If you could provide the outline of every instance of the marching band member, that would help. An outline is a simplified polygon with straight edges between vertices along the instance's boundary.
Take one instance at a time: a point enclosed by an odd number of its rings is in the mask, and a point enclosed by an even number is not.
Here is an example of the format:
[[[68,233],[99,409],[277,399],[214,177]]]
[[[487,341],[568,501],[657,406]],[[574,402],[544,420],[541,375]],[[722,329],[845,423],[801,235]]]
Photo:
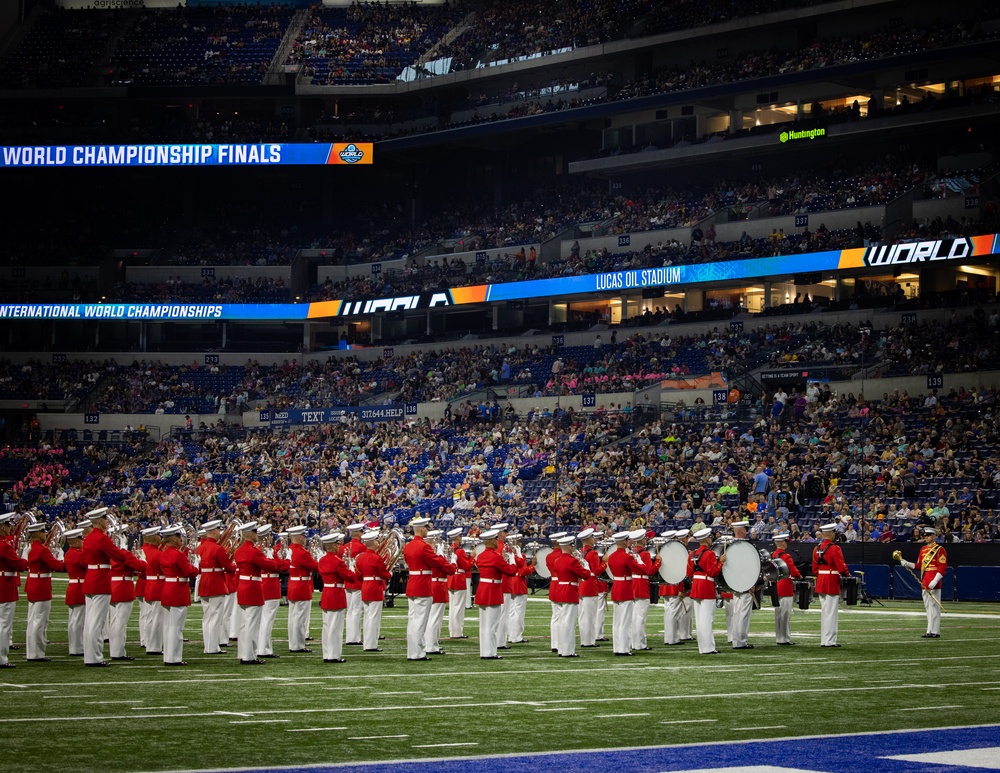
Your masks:
[[[86,598],[84,633],[84,660],[86,666],[108,666],[108,662],[103,659],[104,631],[111,601],[111,559],[116,556],[126,565],[138,570],[145,569],[146,565],[131,554],[115,545],[106,532],[108,526],[107,507],[87,512],[86,516],[91,522],[92,529],[84,538],[82,550],[87,569],[84,581],[84,591]]]
[[[161,600],[163,580],[159,565],[161,539],[159,535],[161,527],[155,526],[142,530],[143,541],[142,550],[147,568],[145,573],[144,602],[147,609],[147,621],[144,639],[144,644],[147,655],[162,655],[162,611]]]
[[[346,645],[362,645],[362,621],[363,603],[361,595],[361,589],[362,581],[347,583]],[[364,524],[352,524],[347,527],[348,536],[351,541],[344,546],[341,552],[341,557],[353,572],[356,559],[367,549],[360,537],[365,528]]]
[[[579,587],[580,602],[579,615],[580,648],[595,648],[597,636],[597,605],[602,583],[597,579],[604,569],[603,563],[595,547],[597,539],[594,528],[587,528],[580,532],[577,536],[583,546],[582,555],[591,573],[590,577],[581,581]]]
[[[550,594],[553,603],[561,606],[557,631],[557,646],[559,657],[580,657],[576,652],[576,631],[580,600],[579,587],[580,582],[591,578],[592,574],[580,556],[575,554],[575,536],[567,535],[558,539],[557,543],[561,551],[554,562],[555,573],[552,579]]]
[[[163,540],[163,545],[160,555],[160,571],[164,578],[164,584],[161,595],[161,605],[163,617],[163,658],[165,666],[187,666],[183,658],[183,634],[188,610],[191,604],[191,580],[199,577],[199,569],[193,566],[185,553],[180,549],[182,541],[183,527],[177,524],[163,528],[160,533]]]
[[[683,610],[681,593],[683,588],[683,583],[670,584],[663,582],[659,589],[659,595],[664,601],[664,645],[681,645],[680,635],[681,617]],[[676,531],[664,531],[660,536],[667,539],[675,537]]]
[[[501,578],[502,604],[501,615],[499,624],[498,649],[505,650],[510,648],[508,643],[510,638],[509,625],[511,602],[511,577],[505,575]],[[509,524],[504,521],[493,525],[493,529],[498,532],[498,549],[506,562],[516,566],[515,553],[512,547],[507,545]]]
[[[137,570],[125,564],[119,557],[111,557],[111,591],[110,618],[107,631],[111,659],[123,661],[134,660],[126,651],[127,628],[136,597],[134,576]],[[119,527],[121,532],[125,531],[124,527]]]
[[[83,529],[75,528],[65,532],[64,537],[67,543],[64,558],[64,563],[68,578],[65,600],[68,613],[67,627],[68,641],[68,655],[73,656],[83,656],[83,634],[85,610],[85,597],[83,591],[83,583],[86,573],[86,568],[81,549],[83,541]]]
[[[468,638],[464,633],[465,610],[467,606],[469,591],[469,580],[473,563],[463,548],[462,528],[458,527],[448,531],[447,536],[451,541],[452,549],[455,559],[456,573],[448,578],[447,583],[449,594],[449,638],[458,639]]]
[[[790,534],[786,532],[772,535],[776,549],[771,553],[772,558],[779,559],[785,562],[789,569],[789,577],[780,579],[776,584],[776,592],[779,604],[775,611],[774,623],[775,627],[776,644],[785,646],[796,644],[791,639],[790,626],[794,593],[794,586],[793,579],[801,579],[801,574],[796,566],[793,558],[787,551],[787,541]]]
[[[338,543],[342,542],[344,535],[338,532],[322,535],[321,542],[327,551],[317,564],[323,581],[323,590],[320,603],[323,621],[321,640],[324,663],[346,663],[342,656],[347,600],[345,585],[356,581],[357,576],[338,555]]]
[[[47,523],[38,523],[28,526],[28,533],[31,541],[27,558],[28,570],[25,592],[28,602],[28,609],[26,639],[26,660],[45,662],[51,660],[45,656],[47,627],[51,610],[52,593],[51,576],[52,571],[65,571],[64,561],[57,560],[46,544],[46,536]]]
[[[436,566],[431,567],[432,575],[431,582],[432,598],[431,609],[425,631],[425,637],[424,648],[427,654],[445,654],[440,643],[440,634],[443,624],[445,609],[448,600],[447,585],[448,577],[443,570]],[[441,530],[430,530],[427,536],[429,544],[437,551],[441,549],[441,537],[443,533]]]
[[[220,544],[222,521],[217,518],[201,524],[204,534],[197,548],[199,559],[199,575],[198,586],[203,615],[202,619],[203,649],[204,654],[223,654],[220,644],[227,633],[224,618],[227,597],[229,593],[226,577],[226,572],[236,572],[236,565],[230,558],[227,551]]]
[[[242,524],[239,529],[243,542],[234,553],[234,561],[238,568],[239,585],[237,591],[237,602],[240,612],[240,623],[238,637],[239,662],[244,665],[263,665],[265,661],[257,657],[258,647],[257,639],[261,628],[261,619],[264,606],[264,596],[261,577],[263,573],[276,571],[277,565],[271,560],[267,558],[257,545],[259,538],[257,531],[258,525],[252,521]]]
[[[520,542],[522,534],[509,534],[508,541],[514,544],[513,556],[517,573],[511,577],[503,577],[504,580],[509,582],[509,612],[507,620],[506,630],[509,643],[528,643],[524,637],[527,596],[528,592],[527,577],[534,573],[534,559],[529,563],[524,557],[520,548]]]
[[[552,550],[547,555],[545,559],[546,567],[549,573],[550,578],[554,577],[554,563],[559,553],[558,540],[567,535],[565,531],[550,533],[549,538]],[[558,616],[562,608],[553,603],[551,605],[550,630],[550,636],[551,650],[554,654],[558,652],[557,640],[560,623]],[[550,580],[550,603],[551,601],[551,579]]]
[[[237,641],[240,623],[240,611],[238,602],[239,570],[234,561],[235,548],[229,547],[227,551],[235,569],[225,571],[225,575],[227,592],[222,613],[222,621],[220,635],[220,648],[228,648],[231,642]],[[235,529],[239,533],[238,522]]]
[[[748,642],[751,615],[754,597],[752,592],[745,592],[733,591],[731,600],[729,604],[730,612],[728,629],[731,636],[732,648],[739,650],[753,649],[753,645]],[[735,540],[747,540],[747,528],[749,524],[748,520],[743,520],[730,523]]]
[[[893,558],[900,561],[901,565],[911,570],[920,567],[920,580],[922,591],[922,597],[927,618],[927,631],[921,638],[940,638],[941,604],[941,583],[947,570],[947,555],[943,547],[935,543],[937,531],[934,527],[924,527],[923,532],[924,544],[920,549],[916,563],[910,562],[902,558],[900,551],[894,551]]]
[[[679,626],[680,642],[693,641],[692,630],[692,622],[694,615],[694,605],[684,602],[689,596],[691,579],[686,577],[680,590],[679,596],[681,600],[681,612]],[[691,534],[689,528],[684,528],[676,531],[674,535],[675,539],[683,544],[687,548]]]
[[[455,567],[439,556],[425,540],[428,530],[429,518],[419,517],[410,520],[414,535],[413,539],[404,547],[403,556],[409,570],[406,594],[408,602],[407,660],[429,660],[425,649],[426,631],[433,601],[432,576],[432,567],[436,567],[445,574],[449,575],[455,573]]]
[[[382,614],[386,588],[392,577],[383,557],[375,547],[380,535],[379,530],[370,530],[362,534],[361,539],[367,548],[356,559],[356,573],[361,579],[361,596],[363,607],[363,646],[365,652],[380,652],[379,643]]]
[[[648,646],[646,628],[650,604],[650,587],[649,576],[658,571],[662,562],[659,557],[654,560],[646,549],[647,539],[653,532],[647,533],[643,528],[631,532],[630,537],[635,547],[634,553],[637,559],[644,567],[645,573],[635,574],[633,580],[635,597],[633,607],[632,640],[633,649],[642,651],[653,649]]]
[[[290,653],[308,653],[312,651],[306,646],[306,640],[314,587],[313,575],[319,572],[319,564],[306,547],[306,535],[307,527],[303,525],[295,525],[287,529],[290,546],[289,574],[287,595],[288,603],[288,645]]]
[[[713,629],[716,598],[715,578],[721,574],[726,557],[717,558],[711,548],[714,536],[710,527],[695,532],[692,536],[699,541],[699,546],[690,555],[688,561],[687,576],[692,579],[690,598],[694,606],[699,650],[699,654],[720,654],[716,648]]]
[[[257,641],[257,658],[278,658],[273,649],[272,635],[281,597],[280,573],[289,571],[289,562],[278,557],[280,545],[272,546],[271,541],[272,528],[270,524],[265,524],[258,527],[258,539],[264,541],[266,547],[261,549],[265,557],[273,562],[275,568],[261,571],[261,585],[264,601]]]
[[[8,656],[12,635],[15,606],[19,597],[18,586],[18,572],[28,571],[28,562],[17,555],[16,549],[9,539],[13,534],[13,530],[18,514],[13,511],[0,515],[0,668],[13,668],[15,664],[9,663]]]
[[[474,559],[480,574],[480,578],[475,600],[480,612],[479,624],[480,654],[481,659],[503,659],[497,654],[499,629],[502,604],[501,577],[506,576],[513,576],[517,571],[515,566],[506,562],[503,555],[498,551],[499,543],[498,539],[499,533],[496,529],[491,529],[480,534],[485,549]]]
[[[840,578],[850,576],[840,548],[832,541],[835,534],[836,525],[832,522],[819,527],[824,539],[813,551],[812,570],[816,580],[816,595],[820,596],[821,612],[821,647],[841,647],[837,642],[840,593]]]
[[[645,571],[645,567],[631,554],[629,541],[632,533],[623,531],[613,535],[618,549],[613,552],[607,561],[609,571],[612,577],[612,631],[613,651],[616,656],[632,656],[632,624],[634,604],[634,576]]]

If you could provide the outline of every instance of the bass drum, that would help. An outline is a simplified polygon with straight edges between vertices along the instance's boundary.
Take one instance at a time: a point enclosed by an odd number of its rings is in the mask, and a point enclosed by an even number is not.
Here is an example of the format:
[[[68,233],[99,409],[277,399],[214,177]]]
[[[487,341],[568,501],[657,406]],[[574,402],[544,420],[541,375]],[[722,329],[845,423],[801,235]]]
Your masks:
[[[474,547],[472,552],[474,558],[478,558],[478,557],[486,548],[485,544],[480,543]]]
[[[717,580],[718,584],[725,590],[744,593],[750,591],[757,584],[761,574],[761,559],[759,551],[748,541],[738,540],[713,544],[712,549],[720,559],[725,552],[726,558],[721,575]]]
[[[551,547],[540,547],[535,554],[535,570],[538,576],[547,579],[552,577],[546,562],[547,557],[554,551]]]
[[[658,553],[661,563],[659,570],[660,577],[667,583],[673,585],[681,583],[686,576],[689,553],[687,547],[679,542],[668,542],[661,547]]]

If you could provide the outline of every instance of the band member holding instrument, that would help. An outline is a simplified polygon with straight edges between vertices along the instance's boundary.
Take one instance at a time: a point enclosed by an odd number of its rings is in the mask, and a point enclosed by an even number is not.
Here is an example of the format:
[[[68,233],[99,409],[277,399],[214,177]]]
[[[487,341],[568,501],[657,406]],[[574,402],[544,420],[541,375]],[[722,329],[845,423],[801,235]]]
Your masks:
[[[239,662],[243,665],[261,665],[266,662],[257,656],[262,613],[264,608],[264,596],[261,577],[263,573],[275,572],[277,568],[275,562],[267,558],[258,545],[258,525],[250,520],[239,527],[240,535],[243,541],[234,553],[234,561],[238,568],[239,585],[237,591],[237,600],[240,616],[238,639]]]
[[[261,585],[264,601],[257,641],[257,658],[267,658],[271,659],[280,657],[273,651],[272,633],[281,599],[280,573],[289,571],[290,566],[288,561],[280,558],[280,542],[272,546],[272,527],[269,523],[258,527],[258,538],[263,542],[261,549],[265,557],[273,562],[275,568],[261,571]]]
[[[454,574],[456,568],[439,555],[425,539],[428,532],[429,518],[420,517],[409,520],[415,537],[405,546],[403,553],[409,572],[406,593],[408,604],[407,645],[407,660],[429,660],[425,649],[426,631],[433,601],[432,567],[436,567],[446,575]]]
[[[127,629],[136,596],[135,587],[135,569],[126,565],[119,557],[112,557],[110,617],[107,632],[111,661],[127,661],[135,659],[126,652]],[[120,526],[119,533],[124,532],[125,526]],[[124,547],[128,543],[123,540],[120,544]]]
[[[361,540],[368,549],[362,552],[356,559],[355,569],[362,582],[361,593],[363,608],[363,647],[365,652],[377,652],[382,650],[378,647],[385,590],[392,577],[383,557],[375,547],[380,537],[380,532],[375,529],[362,533]]]
[[[518,571],[514,565],[506,562],[503,556],[498,550],[498,531],[494,528],[480,534],[485,549],[474,559],[480,574],[480,579],[475,599],[480,611],[479,627],[480,649],[480,659],[502,659],[497,653],[502,600],[501,577],[512,576]]]
[[[161,539],[159,535],[161,527],[155,526],[142,530],[143,543],[142,550],[147,569],[145,573],[144,602],[147,609],[147,622],[143,640],[147,655],[162,655],[162,612],[161,599],[163,584],[159,563]]]
[[[558,540],[567,535],[566,531],[562,531],[549,534],[549,539],[553,550],[545,556],[545,564],[549,574],[550,578],[554,576],[554,563],[559,553],[557,545]],[[550,638],[551,650],[554,654],[558,652],[557,643],[557,629],[559,625],[558,615],[561,609],[554,604],[551,605],[550,629]],[[550,582],[550,592],[551,590],[551,580]],[[550,593],[550,603],[551,601],[551,591]]]
[[[690,597],[694,608],[699,649],[699,654],[720,654],[716,648],[713,629],[716,598],[716,578],[721,574],[726,558],[725,553],[721,558],[717,558],[711,547],[713,540],[712,528],[704,528],[691,535],[699,542],[699,546],[690,554],[687,573],[692,581]]]
[[[346,584],[347,609],[346,616],[346,645],[362,645],[362,626],[363,604],[361,593],[362,583],[360,579]],[[365,524],[350,524],[347,528],[349,542],[342,548],[340,556],[353,572],[356,568],[356,560],[367,548],[361,539],[361,535],[365,530]]]
[[[816,595],[820,597],[821,609],[821,647],[841,647],[837,642],[840,593],[840,578],[849,576],[849,571],[844,560],[842,550],[833,542],[836,526],[833,522],[820,526],[819,530],[822,534],[823,540],[813,551],[812,570],[816,580]]]
[[[220,544],[222,520],[216,519],[201,524],[205,534],[200,541],[196,551],[199,557],[199,595],[203,613],[202,621],[203,647],[204,654],[223,654],[220,644],[224,638],[228,638],[224,618],[228,590],[226,572],[236,572],[236,565],[230,558],[227,552]]]
[[[924,544],[920,549],[916,563],[906,561],[898,550],[893,552],[893,558],[912,571],[919,567],[923,601],[927,618],[927,631],[921,638],[940,638],[941,604],[941,583],[947,570],[947,555],[943,547],[935,543],[937,531],[934,527],[923,527]]]
[[[427,654],[446,654],[441,647],[440,640],[448,597],[447,586],[448,577],[443,569],[432,565],[431,585],[432,597],[431,609],[425,631],[425,637],[424,648]],[[442,530],[435,529],[428,532],[428,542],[440,556],[447,561],[441,541],[443,534]]]
[[[729,602],[731,613],[727,621],[733,649],[740,650],[754,649],[748,640],[750,624],[754,598],[753,589],[745,592],[733,590],[731,601]],[[730,522],[734,540],[748,540],[747,529],[750,523],[746,520]]]
[[[605,567],[595,547],[597,539],[594,528],[587,528],[579,533],[577,537],[583,546],[582,555],[591,573],[590,577],[581,581],[579,587],[580,602],[579,614],[580,648],[596,648],[597,630],[597,617],[598,599],[603,584],[597,578],[603,572]]]
[[[12,635],[15,607],[19,597],[17,572],[28,571],[28,562],[17,555],[16,547],[9,541],[19,516],[14,511],[0,515],[0,668],[13,668],[15,664],[9,663],[8,656]]]
[[[290,653],[307,653],[311,652],[306,643],[314,587],[313,576],[319,572],[318,563],[306,546],[306,534],[307,528],[304,524],[288,527],[287,532],[290,545],[289,574],[287,594],[288,604],[288,647]]]
[[[635,600],[633,608],[632,641],[633,649],[642,651],[652,649],[647,642],[646,626],[650,605],[650,589],[649,576],[658,571],[662,562],[658,556],[654,560],[646,548],[647,538],[653,534],[642,529],[630,533],[635,548],[633,553],[646,570],[644,574],[635,574],[633,580]]]
[[[498,649],[505,650],[510,648],[508,643],[510,639],[509,630],[509,623],[511,604],[511,577],[505,575],[501,578],[502,606],[498,631]],[[493,524],[493,529],[498,532],[498,549],[506,562],[516,566],[516,553],[512,546],[508,544],[508,534],[509,524],[505,522]]]
[[[163,657],[165,666],[187,666],[183,658],[183,633],[187,615],[191,602],[191,588],[190,581],[198,577],[199,569],[193,566],[185,553],[180,549],[184,528],[178,524],[163,528],[160,533],[163,540],[163,547],[160,554],[160,570],[164,577],[164,584],[161,596],[161,603],[163,614]]]
[[[629,542],[632,532],[618,532],[614,536],[618,549],[611,554],[607,562],[609,572],[612,578],[612,599],[613,651],[616,656],[632,656],[632,635],[634,604],[634,576],[646,572],[645,568],[629,549]]]
[[[462,528],[458,527],[448,531],[447,536],[451,542],[451,548],[455,559],[456,573],[448,578],[447,583],[449,594],[449,636],[453,639],[459,639],[468,638],[464,633],[465,610],[467,606],[471,570],[473,563],[471,559],[462,547]]]
[[[789,568],[789,577],[778,580],[776,584],[776,592],[778,600],[778,606],[775,610],[774,617],[776,644],[786,646],[796,644],[791,638],[790,627],[794,593],[793,579],[801,579],[801,574],[796,566],[793,558],[787,551],[788,533],[778,533],[773,535],[775,550],[771,553],[772,558],[782,560]]]
[[[56,571],[65,571],[64,562],[56,559],[47,545],[46,532],[47,524],[43,522],[30,525],[27,528],[30,544],[27,560],[28,570],[25,592],[28,602],[28,610],[26,636],[26,660],[45,662],[51,660],[45,656],[47,638],[46,634],[51,610],[52,595],[51,572]]]
[[[83,583],[86,573],[86,567],[82,555],[83,529],[77,528],[64,532],[67,545],[64,556],[64,563],[68,577],[68,581],[65,598],[68,614],[67,626],[68,642],[68,655],[73,656],[83,656],[83,633],[85,610],[85,597],[83,591]]]
[[[681,599],[681,608],[679,636],[681,642],[692,641],[692,623],[694,615],[694,605],[688,601],[691,587],[691,577],[685,577],[679,595]],[[687,548],[689,542],[691,538],[691,533],[689,527],[675,531],[674,538]]]
[[[323,616],[322,645],[324,663],[343,663],[342,651],[344,642],[344,631],[347,603],[345,584],[357,582],[357,576],[337,554],[338,543],[343,540],[343,533],[332,533],[321,536],[321,543],[327,551],[318,563],[321,576],[323,580],[323,592],[321,598],[321,607]]]
[[[508,537],[509,543],[513,545],[514,563],[517,569],[517,575],[503,580],[509,581],[509,611],[506,628],[508,642],[515,643],[527,643],[524,635],[528,588],[527,577],[534,573],[534,559],[529,563],[524,557],[520,548],[521,534],[513,534]]]
[[[682,643],[680,639],[681,616],[683,612],[681,593],[683,586],[683,582],[673,584],[664,582],[659,586],[659,595],[664,601],[664,645],[678,645]],[[676,535],[675,531],[669,530],[661,533],[661,538],[670,539]]]
[[[575,537],[571,534],[558,539],[557,543],[561,551],[554,562],[554,571],[550,588],[550,598],[553,604],[561,607],[559,614],[559,625],[557,629],[557,646],[559,657],[580,657],[576,652],[576,631],[580,599],[579,590],[580,582],[589,579],[592,575],[582,556],[575,549]]]

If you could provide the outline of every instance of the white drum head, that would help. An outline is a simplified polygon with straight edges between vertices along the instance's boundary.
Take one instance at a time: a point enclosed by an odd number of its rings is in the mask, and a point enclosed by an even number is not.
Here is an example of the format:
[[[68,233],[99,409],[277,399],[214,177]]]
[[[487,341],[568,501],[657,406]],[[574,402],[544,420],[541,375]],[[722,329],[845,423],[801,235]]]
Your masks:
[[[479,544],[474,547],[473,552],[473,557],[478,557],[486,548],[485,544]]]
[[[730,541],[725,551],[726,559],[722,572],[722,578],[726,586],[734,592],[748,592],[757,584],[761,571],[761,559],[758,551],[751,543],[740,540]]]
[[[535,571],[539,576],[547,579],[552,577],[546,562],[546,558],[554,551],[551,547],[543,547],[538,549],[535,559]]]
[[[679,542],[668,542],[661,547],[658,553],[661,563],[659,573],[664,582],[672,585],[681,583],[686,576],[689,553],[685,545]]]

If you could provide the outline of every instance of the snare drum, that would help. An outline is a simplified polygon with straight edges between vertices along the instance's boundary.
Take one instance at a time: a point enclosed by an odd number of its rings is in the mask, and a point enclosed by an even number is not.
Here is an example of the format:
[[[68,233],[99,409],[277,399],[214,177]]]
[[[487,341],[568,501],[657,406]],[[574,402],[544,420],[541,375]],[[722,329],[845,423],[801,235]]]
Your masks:
[[[777,558],[772,558],[765,550],[760,551],[761,563],[761,578],[765,583],[772,584],[777,582],[790,576],[790,571],[788,565],[783,559]]]
[[[720,559],[725,551],[726,559],[721,575],[717,579],[717,584],[725,590],[742,593],[750,591],[757,583],[761,575],[761,557],[759,552],[750,542],[742,540],[732,540],[727,543],[723,542],[713,544],[712,549]]]
[[[661,565],[658,571],[664,582],[673,585],[681,583],[686,576],[689,553],[687,547],[679,542],[668,542],[659,549],[658,555],[661,560]]]

